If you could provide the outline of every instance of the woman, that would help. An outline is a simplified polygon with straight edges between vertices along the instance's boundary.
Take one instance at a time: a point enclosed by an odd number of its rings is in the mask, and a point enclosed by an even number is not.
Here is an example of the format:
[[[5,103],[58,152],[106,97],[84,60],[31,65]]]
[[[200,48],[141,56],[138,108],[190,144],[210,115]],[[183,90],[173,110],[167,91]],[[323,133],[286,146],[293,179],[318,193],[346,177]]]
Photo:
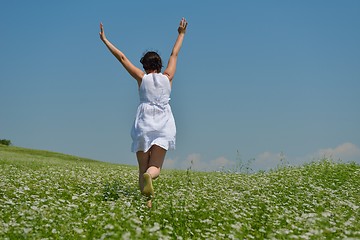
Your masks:
[[[172,83],[176,69],[177,60],[178,54],[181,48],[188,24],[186,20],[182,17],[178,29],[178,36],[170,56],[166,69],[161,74],[162,65],[162,61],[159,55],[155,52],[148,52],[142,57],[140,61],[143,65],[144,71],[133,65],[127,57],[108,40],[105,35],[103,25],[100,23],[100,38],[111,52],[120,62],[127,71],[137,82],[139,89],[140,102],[132,129],[131,134],[133,140],[132,147],[132,151],[136,152],[139,168],[139,184],[140,190],[144,195],[149,197],[148,206],[151,207],[151,199],[154,195],[152,180],[158,177],[167,151],[175,148],[175,143],[176,127],[172,112],[169,103]]]

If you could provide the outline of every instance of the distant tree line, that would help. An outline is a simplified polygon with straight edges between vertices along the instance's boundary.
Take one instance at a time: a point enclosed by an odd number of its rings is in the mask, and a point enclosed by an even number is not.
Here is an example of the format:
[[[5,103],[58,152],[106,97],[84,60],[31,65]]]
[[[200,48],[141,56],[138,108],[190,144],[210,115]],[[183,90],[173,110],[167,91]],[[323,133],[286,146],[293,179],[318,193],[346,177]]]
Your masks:
[[[6,139],[0,139],[0,144],[3,145],[9,146],[12,145],[11,141]]]

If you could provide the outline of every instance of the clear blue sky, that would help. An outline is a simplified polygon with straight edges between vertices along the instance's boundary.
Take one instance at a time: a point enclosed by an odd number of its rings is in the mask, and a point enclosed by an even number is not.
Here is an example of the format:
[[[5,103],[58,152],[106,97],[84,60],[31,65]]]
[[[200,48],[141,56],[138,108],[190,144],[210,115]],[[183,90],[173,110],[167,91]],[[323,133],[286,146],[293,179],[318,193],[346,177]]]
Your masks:
[[[300,164],[326,155],[338,159],[360,161],[360,1],[202,1],[71,1],[40,1],[2,1],[0,20],[0,138],[10,139],[17,146],[56,151],[111,162],[137,165],[135,155],[130,152],[130,131],[138,102],[137,84],[108,51],[99,38],[99,21],[103,22],[107,37],[137,65],[144,51],[157,49],[166,63],[177,34],[177,28],[181,17],[186,17],[189,23],[187,34],[180,55],[174,82],[171,103],[177,125],[177,149],[168,153],[165,168],[188,168],[192,159],[195,169],[208,170],[224,165],[230,169],[239,157],[244,161],[254,158],[253,169],[267,169],[278,165],[281,153],[291,164]]]

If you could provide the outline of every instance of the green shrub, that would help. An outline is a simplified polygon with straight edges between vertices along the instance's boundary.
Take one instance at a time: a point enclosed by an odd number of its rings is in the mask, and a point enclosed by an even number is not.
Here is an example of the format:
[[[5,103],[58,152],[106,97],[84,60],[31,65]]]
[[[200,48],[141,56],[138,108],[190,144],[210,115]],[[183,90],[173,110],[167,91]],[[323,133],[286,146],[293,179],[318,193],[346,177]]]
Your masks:
[[[9,146],[11,145],[11,141],[6,139],[0,139],[0,144],[4,145]]]

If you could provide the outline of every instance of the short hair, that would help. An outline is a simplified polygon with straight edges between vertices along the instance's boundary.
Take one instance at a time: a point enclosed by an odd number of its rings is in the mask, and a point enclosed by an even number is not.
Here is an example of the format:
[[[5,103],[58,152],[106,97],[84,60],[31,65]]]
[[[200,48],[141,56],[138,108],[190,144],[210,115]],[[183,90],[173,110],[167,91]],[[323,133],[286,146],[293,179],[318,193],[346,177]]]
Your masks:
[[[155,70],[159,73],[161,72],[162,64],[162,60],[160,56],[157,52],[151,51],[147,51],[143,56],[140,61],[142,64],[144,69],[149,71],[150,70]]]

